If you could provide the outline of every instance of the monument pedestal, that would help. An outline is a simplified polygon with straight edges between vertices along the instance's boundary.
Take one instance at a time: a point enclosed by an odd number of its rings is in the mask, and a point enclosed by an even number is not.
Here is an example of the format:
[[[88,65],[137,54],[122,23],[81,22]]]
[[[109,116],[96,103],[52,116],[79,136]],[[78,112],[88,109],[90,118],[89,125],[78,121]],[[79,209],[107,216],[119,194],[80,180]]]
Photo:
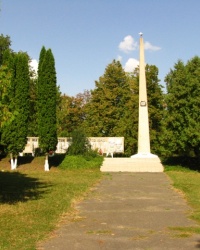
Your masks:
[[[137,158],[135,159],[141,158],[139,159],[143,158],[142,159],[148,158],[149,159],[154,158],[158,158],[158,156],[150,153],[138,153],[136,154],[131,156],[131,158]]]
[[[163,166],[158,156],[152,154],[148,154],[149,158],[144,155],[138,154],[130,158],[105,158],[103,163],[100,169],[102,173],[103,172],[155,172],[163,172],[164,170]]]

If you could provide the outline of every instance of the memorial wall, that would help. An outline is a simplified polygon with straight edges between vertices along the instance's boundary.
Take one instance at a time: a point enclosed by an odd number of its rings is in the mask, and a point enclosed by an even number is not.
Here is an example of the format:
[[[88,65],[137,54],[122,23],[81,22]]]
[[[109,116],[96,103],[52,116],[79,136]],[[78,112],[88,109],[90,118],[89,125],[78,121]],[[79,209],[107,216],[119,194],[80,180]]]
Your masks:
[[[89,141],[93,150],[97,150],[100,154],[107,154],[120,153],[124,153],[124,137],[88,137]],[[39,148],[39,138],[37,137],[28,137],[27,139],[27,143],[24,150],[22,154],[30,153],[34,155],[36,149]],[[58,137],[58,140],[57,149],[54,153],[66,153],[67,150],[71,142],[71,138],[69,137]]]

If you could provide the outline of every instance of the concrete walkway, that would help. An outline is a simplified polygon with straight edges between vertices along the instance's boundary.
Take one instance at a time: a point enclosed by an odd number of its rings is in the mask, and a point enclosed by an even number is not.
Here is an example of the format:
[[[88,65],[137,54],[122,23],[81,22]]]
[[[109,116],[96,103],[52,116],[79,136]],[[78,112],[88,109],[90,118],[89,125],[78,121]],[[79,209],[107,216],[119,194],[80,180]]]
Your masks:
[[[38,249],[51,250],[97,250],[101,249],[110,250],[178,250],[187,250],[200,249],[200,235],[192,234],[188,238],[186,233],[178,231],[171,230],[170,227],[177,227],[198,226],[195,222],[187,218],[190,210],[182,196],[173,189],[169,179],[165,173],[111,173],[105,174],[105,178],[95,187],[85,200],[76,205],[77,213],[72,221],[67,221],[61,228],[54,232],[54,236],[41,244]]]

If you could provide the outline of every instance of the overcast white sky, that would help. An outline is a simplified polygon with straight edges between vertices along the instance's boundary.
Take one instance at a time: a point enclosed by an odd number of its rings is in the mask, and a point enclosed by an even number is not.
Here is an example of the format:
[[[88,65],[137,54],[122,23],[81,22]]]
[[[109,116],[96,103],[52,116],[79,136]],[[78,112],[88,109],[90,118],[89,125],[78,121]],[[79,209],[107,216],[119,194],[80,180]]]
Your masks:
[[[196,55],[200,56],[200,34],[199,30],[200,18],[200,1],[196,0],[109,0],[20,0],[0,0],[0,23],[1,33],[10,36],[12,41],[12,49],[17,52],[18,50],[27,51],[30,56],[33,60],[33,65],[37,65],[40,51],[43,45],[47,48],[51,48],[55,58],[57,75],[57,82],[62,92],[68,95],[75,95],[87,89],[94,89],[95,83],[104,72],[107,65],[114,59],[120,60],[123,66],[126,71],[133,71],[138,64],[139,56],[138,46],[139,40],[139,32],[143,32],[145,47],[145,55],[146,63],[156,65],[159,70],[159,77],[164,85],[164,77],[180,58],[185,62]]]

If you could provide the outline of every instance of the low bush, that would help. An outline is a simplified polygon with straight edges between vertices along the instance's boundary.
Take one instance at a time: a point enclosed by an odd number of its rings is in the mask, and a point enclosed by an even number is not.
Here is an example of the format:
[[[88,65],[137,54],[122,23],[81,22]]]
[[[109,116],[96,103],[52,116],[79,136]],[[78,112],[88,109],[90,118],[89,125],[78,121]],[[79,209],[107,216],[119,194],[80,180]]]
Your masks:
[[[64,169],[89,169],[100,168],[103,162],[103,158],[104,157],[95,155],[95,157],[94,157],[91,155],[84,155],[86,156],[78,155],[66,155],[65,158],[60,165],[59,168]]]

